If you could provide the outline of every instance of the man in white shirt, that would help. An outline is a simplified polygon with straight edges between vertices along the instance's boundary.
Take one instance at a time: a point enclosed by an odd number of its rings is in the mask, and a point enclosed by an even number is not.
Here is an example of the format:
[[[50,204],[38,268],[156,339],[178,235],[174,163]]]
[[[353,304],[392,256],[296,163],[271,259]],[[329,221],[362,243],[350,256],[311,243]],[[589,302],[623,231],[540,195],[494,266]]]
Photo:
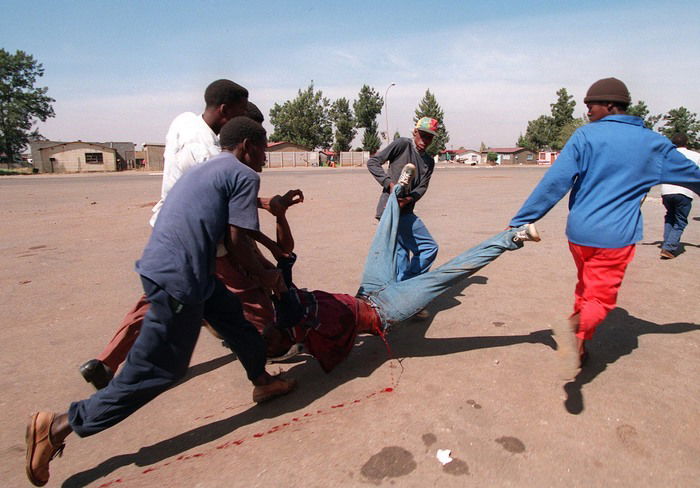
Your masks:
[[[213,82],[206,88],[204,96],[206,105],[204,112],[200,115],[190,112],[186,112],[176,117],[171,124],[166,137],[166,144],[164,156],[164,168],[161,194],[161,198],[153,208],[153,215],[150,221],[152,227],[155,223],[160,209],[169,191],[180,177],[189,169],[196,165],[204,162],[221,152],[218,136],[219,131],[227,121],[236,116],[245,114],[248,104],[248,90],[229,80],[222,79]]]
[[[664,236],[660,254],[661,259],[674,259],[679,253],[680,249],[680,239],[684,230],[687,225],[688,216],[692,206],[693,192],[686,188],[680,186],[668,184],[662,184],[661,191],[663,204],[666,210],[664,229]],[[686,134],[676,134],[670,139],[673,143],[684,156],[693,161],[700,167],[700,153],[687,149],[688,140]]]
[[[150,225],[154,226],[160,210],[167,195],[179,178],[188,170],[208,160],[221,152],[218,135],[222,127],[232,118],[241,115],[261,114],[255,105],[249,103],[247,89],[229,80],[222,79],[212,82],[204,92],[205,109],[201,116],[191,112],[186,112],[176,117],[171,124],[166,137],[166,146],[164,156],[164,171],[160,201],[153,208],[153,215],[150,220]],[[79,368],[81,375],[98,390],[105,387],[125,358],[140,331],[143,319],[150,305],[143,294],[136,305],[127,313],[111,341],[97,357],[86,362]]]

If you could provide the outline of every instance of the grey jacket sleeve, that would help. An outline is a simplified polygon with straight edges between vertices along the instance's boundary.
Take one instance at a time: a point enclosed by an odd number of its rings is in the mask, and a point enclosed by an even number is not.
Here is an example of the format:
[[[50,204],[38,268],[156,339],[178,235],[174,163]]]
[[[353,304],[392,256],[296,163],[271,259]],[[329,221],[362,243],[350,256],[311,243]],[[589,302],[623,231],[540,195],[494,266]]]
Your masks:
[[[416,185],[409,194],[416,202],[424,195],[427,190],[434,168],[434,161],[430,157],[430,162],[426,161],[422,156],[418,162],[420,166],[420,179]]]
[[[385,162],[393,159],[395,153],[397,148],[400,143],[400,140],[396,140],[374,155],[370,157],[367,163],[367,169],[373,176],[383,189],[387,190],[392,179],[382,167]]]

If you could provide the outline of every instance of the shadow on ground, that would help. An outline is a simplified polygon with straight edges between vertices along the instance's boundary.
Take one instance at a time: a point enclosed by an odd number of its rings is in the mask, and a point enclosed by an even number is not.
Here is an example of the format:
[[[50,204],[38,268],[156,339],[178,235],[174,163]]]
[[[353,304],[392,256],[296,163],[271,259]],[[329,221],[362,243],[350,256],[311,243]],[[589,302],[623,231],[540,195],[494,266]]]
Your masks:
[[[580,414],[584,409],[584,401],[582,392],[583,386],[591,382],[600,374],[607,369],[608,365],[629,354],[639,346],[638,338],[642,335],[649,334],[677,334],[700,329],[700,324],[684,323],[657,324],[632,316],[625,309],[617,308],[612,311],[597,330],[595,336],[587,345],[589,357],[587,362],[575,379],[564,386],[566,397],[564,404],[567,411],[572,414]]]
[[[700,248],[700,244],[694,244],[686,242],[681,241],[678,248],[677,253],[679,255],[685,252],[685,247],[693,247]],[[641,245],[648,246],[654,246],[660,248],[664,241],[652,241],[650,242],[642,242]]]
[[[137,452],[115,456],[90,469],[73,475],[63,483],[64,488],[82,487],[110,474],[119,468],[130,465],[149,466],[221,438],[244,426],[266,419],[273,418],[303,409],[342,384],[359,377],[367,377],[391,358],[381,340],[371,336],[362,336],[348,359],[329,374],[324,374],[319,365],[312,359],[295,364],[285,375],[299,380],[301,388],[290,395],[267,404],[253,406],[244,411],[224,419],[201,426],[155,444],[141,448]],[[426,320],[410,320],[393,328],[388,339],[393,357],[400,362],[403,358],[445,355],[486,348],[502,347],[525,343],[538,344],[554,349],[555,345],[550,330],[541,330],[524,335],[444,338],[425,338],[436,314],[459,305],[457,298],[467,286],[487,283],[486,277],[474,276],[457,284],[430,305],[431,318]],[[191,367],[185,381],[232,361],[231,356],[225,356]]]

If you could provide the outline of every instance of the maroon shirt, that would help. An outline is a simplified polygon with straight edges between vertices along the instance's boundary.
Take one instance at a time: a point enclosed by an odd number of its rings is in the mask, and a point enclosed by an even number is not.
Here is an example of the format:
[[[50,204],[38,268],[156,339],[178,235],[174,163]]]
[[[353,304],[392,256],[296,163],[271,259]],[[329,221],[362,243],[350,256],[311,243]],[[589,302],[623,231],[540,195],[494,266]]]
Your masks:
[[[303,317],[294,328],[295,342],[303,342],[310,353],[318,360],[325,372],[329,372],[348,356],[353,347],[358,333],[371,333],[378,334],[381,329],[381,322],[377,313],[369,304],[355,297],[345,294],[335,294],[317,290],[309,291],[296,289],[295,291],[304,310]]]

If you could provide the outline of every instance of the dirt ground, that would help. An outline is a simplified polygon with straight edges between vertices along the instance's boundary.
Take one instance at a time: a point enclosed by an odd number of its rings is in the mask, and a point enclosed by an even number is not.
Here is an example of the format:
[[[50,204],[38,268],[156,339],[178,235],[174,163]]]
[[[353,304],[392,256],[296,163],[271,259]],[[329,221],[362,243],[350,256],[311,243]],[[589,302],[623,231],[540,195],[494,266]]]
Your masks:
[[[311,357],[269,367],[299,380],[300,388],[287,397],[256,407],[241,366],[206,332],[201,335],[187,379],[115,427],[91,438],[68,437],[64,457],[52,461],[50,486],[297,487],[362,486],[546,486],[559,487],[622,486],[697,486],[700,478],[700,317],[698,267],[700,263],[700,204],[697,200],[684,239],[686,252],[673,261],[660,261],[658,246],[665,214],[656,188],[644,202],[645,236],[627,273],[617,305],[591,343],[589,364],[574,382],[564,385],[556,379],[551,323],[565,319],[571,308],[575,274],[564,233],[567,203],[561,202],[538,225],[544,241],[505,255],[430,305],[431,319],[404,322],[389,334],[390,353],[378,337],[362,337],[346,362],[327,375]],[[126,173],[101,175],[3,177],[0,182],[3,207],[0,228],[2,315],[0,368],[0,474],[3,487],[28,486],[24,471],[24,430],[29,413],[41,409],[64,411],[70,403],[92,393],[77,371],[79,365],[99,352],[142,291],[133,267],[147,239],[150,207],[159,194],[160,176]],[[320,169],[270,170],[262,174],[262,196],[299,187],[305,192],[307,201],[289,211],[299,257],[295,281],[309,288],[354,294],[375,225],[372,217],[379,188],[364,169]],[[416,209],[440,245],[438,265],[503,228],[545,171],[540,168],[459,168],[436,169],[429,192]],[[454,460],[443,466],[436,458],[437,449],[449,449]],[[262,216],[263,228],[272,232],[273,218]]]

